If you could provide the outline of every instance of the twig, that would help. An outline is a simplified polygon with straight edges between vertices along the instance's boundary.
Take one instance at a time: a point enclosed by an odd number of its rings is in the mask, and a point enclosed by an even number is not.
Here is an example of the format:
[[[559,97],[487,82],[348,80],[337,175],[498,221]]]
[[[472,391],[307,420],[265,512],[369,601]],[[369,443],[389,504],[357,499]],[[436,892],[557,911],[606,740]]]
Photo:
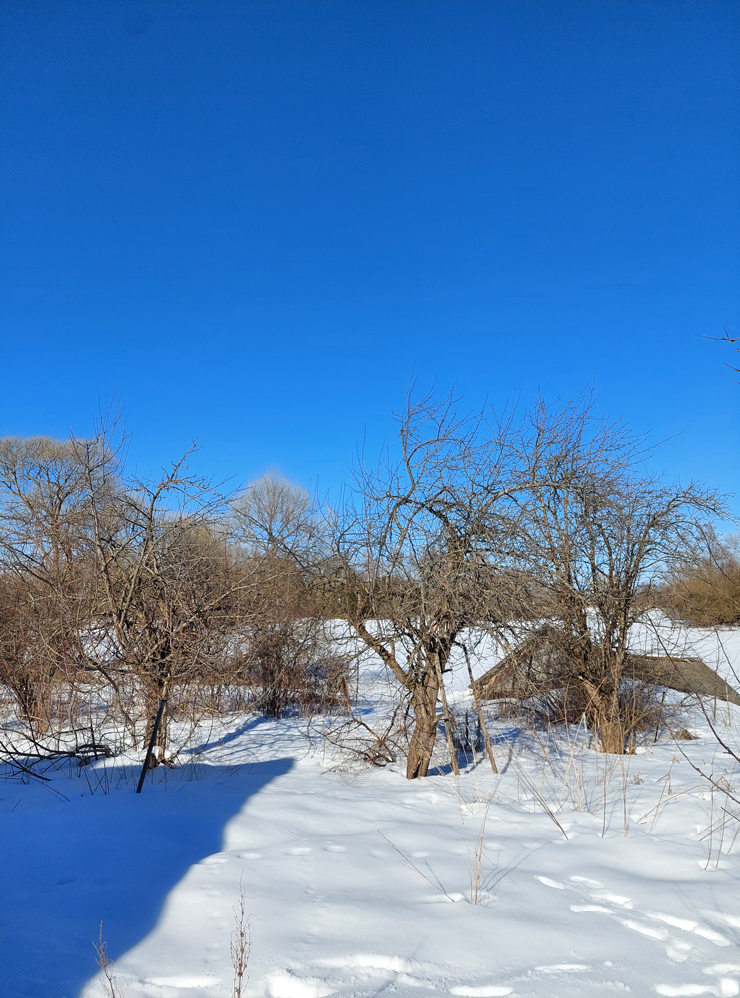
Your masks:
[[[533,783],[526,778],[520,767],[516,766],[519,772],[519,778],[524,784],[529,791],[538,801],[551,819],[556,825],[563,835],[567,842],[569,840],[567,834],[560,823],[557,819],[545,800],[543,796]]]
[[[409,858],[402,853],[400,849],[387,838],[383,833],[378,830],[378,834],[395,850],[408,865],[432,886],[436,890],[444,896],[450,901],[455,901],[442,887],[435,883],[413,864]]]

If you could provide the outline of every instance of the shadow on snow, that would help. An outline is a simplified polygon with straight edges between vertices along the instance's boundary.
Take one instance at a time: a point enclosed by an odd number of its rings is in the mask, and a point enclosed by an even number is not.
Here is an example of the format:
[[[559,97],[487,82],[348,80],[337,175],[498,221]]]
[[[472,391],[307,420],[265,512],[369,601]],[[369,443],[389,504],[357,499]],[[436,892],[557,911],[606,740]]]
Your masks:
[[[147,784],[139,797],[131,784],[107,794],[72,796],[80,785],[74,780],[53,782],[72,799],[68,801],[45,794],[40,787],[21,786],[13,797],[25,797],[15,811],[2,814],[3,863],[0,869],[0,975],[3,998],[74,998],[97,970],[92,942],[97,941],[101,919],[110,957],[114,960],[140,942],[154,927],[167,896],[192,865],[221,850],[224,826],[267,783],[291,769],[289,758],[243,766],[204,766],[208,775],[198,781],[184,782],[183,770],[170,773],[165,783]],[[110,765],[111,786],[118,771]],[[8,800],[7,783],[2,796]]]

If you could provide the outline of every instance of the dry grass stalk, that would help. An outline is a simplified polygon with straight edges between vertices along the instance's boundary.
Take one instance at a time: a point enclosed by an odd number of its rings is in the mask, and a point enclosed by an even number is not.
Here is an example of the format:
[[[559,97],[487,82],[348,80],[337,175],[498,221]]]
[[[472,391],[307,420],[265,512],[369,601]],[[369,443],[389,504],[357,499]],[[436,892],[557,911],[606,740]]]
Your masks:
[[[454,900],[440,885],[436,883],[423,873],[400,849],[385,836],[382,832],[378,831],[378,833],[404,861],[406,864],[418,874],[438,892],[452,902]]]
[[[96,953],[96,962],[100,969],[103,975],[102,987],[107,998],[123,998],[123,995],[116,984],[112,972],[112,964],[107,953],[107,943],[103,938],[103,924],[101,920],[99,931],[99,940],[92,943]]]
[[[232,998],[244,998],[249,979],[247,969],[252,946],[251,931],[249,916],[246,912],[246,898],[242,880],[240,880],[240,890],[238,906],[234,908],[235,927],[232,933],[230,945],[230,953],[234,976],[233,981]]]
[[[486,825],[492,800],[489,796],[486,802],[478,837],[476,841],[470,866],[470,900],[474,905],[480,904],[483,896],[482,887],[484,848],[484,840]]]

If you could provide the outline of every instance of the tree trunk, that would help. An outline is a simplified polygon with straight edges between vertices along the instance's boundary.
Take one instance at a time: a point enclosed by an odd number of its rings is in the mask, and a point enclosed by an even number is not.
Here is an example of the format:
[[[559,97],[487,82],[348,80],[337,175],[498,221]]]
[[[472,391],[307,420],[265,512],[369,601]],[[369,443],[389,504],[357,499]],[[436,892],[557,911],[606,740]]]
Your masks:
[[[599,713],[599,738],[602,752],[614,754],[625,754],[625,721],[619,699],[619,682],[612,689]]]
[[[419,681],[412,689],[412,702],[415,718],[415,723],[408,754],[406,775],[408,780],[426,777],[435,746],[437,727],[436,707],[439,688],[438,679],[434,671],[425,670]]]
[[[160,729],[160,724],[164,715],[167,701],[163,698],[159,703],[156,716],[153,722],[148,746],[136,791],[137,794],[141,794],[147,771],[154,768],[157,764],[157,760],[154,753],[156,745],[157,736]]]
[[[42,727],[38,700],[33,683],[28,678],[23,678],[16,685],[15,691],[20,709],[20,715],[27,722],[33,739],[39,737],[42,733]]]
[[[625,736],[624,725],[619,717],[610,716],[607,714],[600,714],[598,720],[599,742],[602,753],[619,754],[625,754]]]
[[[152,734],[158,717],[159,721],[152,746],[152,750],[149,762],[149,768],[152,769],[165,762],[166,755],[168,720],[168,706],[166,702],[169,682],[165,679],[157,684],[155,697],[151,699],[151,709],[149,709],[144,739],[144,744],[148,746],[152,738]]]
[[[625,727],[619,701],[619,686],[613,687],[607,692],[598,688],[596,684],[581,677],[582,682],[591,702],[589,713],[598,735],[597,742],[601,752],[612,754],[625,754]]]

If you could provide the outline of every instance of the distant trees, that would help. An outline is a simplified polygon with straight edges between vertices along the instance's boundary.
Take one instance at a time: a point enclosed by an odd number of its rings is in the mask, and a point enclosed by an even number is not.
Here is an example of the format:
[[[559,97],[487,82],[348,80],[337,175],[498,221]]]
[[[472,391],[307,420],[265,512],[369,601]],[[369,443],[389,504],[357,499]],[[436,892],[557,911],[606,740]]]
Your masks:
[[[85,507],[86,481],[72,443],[38,437],[29,439],[7,438],[0,440],[0,681],[12,694],[33,738],[39,737],[50,728],[56,707],[54,698],[60,683],[77,681],[85,664],[85,654],[81,638],[89,608],[85,592],[90,571],[90,550],[87,515]]]
[[[316,569],[324,556],[326,541],[324,526],[314,501],[307,491],[277,474],[268,473],[251,484],[232,504],[232,535],[240,544],[242,561],[253,575],[253,594],[242,669],[244,678],[260,693],[256,702],[265,715],[279,717],[297,706],[305,710],[319,709],[334,702],[346,670],[343,656],[334,648],[326,633],[324,615],[319,593],[314,583]]]
[[[107,705],[126,728],[131,745],[147,748],[146,767],[169,761],[170,720],[188,715],[194,720],[221,701],[220,689],[248,688],[253,706],[277,717],[295,705],[316,707],[331,700],[341,680],[343,661],[330,647],[301,560],[315,562],[316,541],[308,497],[295,486],[272,476],[254,484],[235,501],[186,469],[187,454],[159,476],[129,476],[112,425],[89,438],[55,441],[45,438],[0,440],[0,680],[33,741],[47,737],[38,753],[54,753],[63,727],[70,731],[71,715],[62,718],[58,702],[77,690]]]
[[[226,501],[207,482],[189,474],[181,460],[157,479],[137,479],[127,476],[110,433],[103,430],[91,439],[0,441],[0,679],[13,695],[34,739],[48,731],[55,713],[54,698],[63,683],[98,686],[127,727],[133,745],[148,744],[147,765],[166,761],[169,708],[173,700],[178,709],[192,708],[199,697],[187,697],[187,689],[226,681],[235,632],[240,629],[249,579],[240,573],[221,520]],[[143,733],[136,725],[143,714]]]
[[[678,552],[672,562],[668,583],[661,595],[663,605],[672,613],[696,626],[709,627],[740,624],[740,538],[733,536],[723,539],[718,538],[713,530],[707,530],[697,543]]]

